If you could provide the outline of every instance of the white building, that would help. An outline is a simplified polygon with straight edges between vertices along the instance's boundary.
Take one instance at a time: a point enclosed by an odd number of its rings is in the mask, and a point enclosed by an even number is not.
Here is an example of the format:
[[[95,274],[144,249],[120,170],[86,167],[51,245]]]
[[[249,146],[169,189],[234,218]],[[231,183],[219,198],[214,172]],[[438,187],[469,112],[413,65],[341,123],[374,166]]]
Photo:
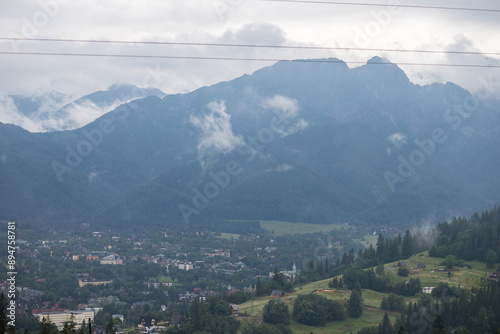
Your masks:
[[[434,288],[435,287],[424,287],[422,291],[424,292],[422,293],[430,294]]]
[[[186,270],[184,271],[193,270],[194,268],[194,267],[192,263],[190,262],[186,262],[188,263],[177,263],[176,266],[181,270]]]
[[[109,255],[105,257],[103,257],[100,261],[101,265],[122,265],[124,261],[117,256],[113,255]]]
[[[58,327],[59,331],[63,329],[65,323],[70,321],[71,315],[75,316],[74,317],[74,321],[76,325],[76,329],[80,329],[81,325],[84,320],[88,325],[89,319],[93,322],[94,318],[94,311],[76,311],[56,309],[49,309],[45,310],[33,310],[33,315],[38,318],[39,321],[42,322],[43,318],[48,319]]]

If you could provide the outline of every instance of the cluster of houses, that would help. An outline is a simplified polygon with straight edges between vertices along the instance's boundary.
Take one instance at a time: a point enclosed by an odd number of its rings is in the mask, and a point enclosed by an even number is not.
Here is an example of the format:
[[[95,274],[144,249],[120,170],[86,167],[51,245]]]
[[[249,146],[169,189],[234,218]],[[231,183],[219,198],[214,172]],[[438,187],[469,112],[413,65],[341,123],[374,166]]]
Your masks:
[[[157,320],[151,316],[143,316],[140,320],[137,330],[137,334],[155,334],[160,333],[166,331],[168,327],[178,326],[186,322],[187,318],[183,315],[178,313],[173,313],[169,321],[165,322],[161,322]],[[232,317],[238,317],[240,313],[239,309],[239,305],[235,304],[230,304],[230,309]]]
[[[212,296],[219,297],[220,295],[220,291],[210,291],[212,290],[206,291],[198,287],[193,289],[193,291],[187,291],[178,295],[180,300],[193,300],[197,297],[200,302],[206,301],[208,296]],[[251,293],[255,292],[255,288],[251,287],[246,287],[241,290],[237,289],[233,289],[233,288],[229,286],[227,292],[226,290],[225,295],[230,295],[236,292],[242,291],[246,293]]]
[[[72,261],[79,261],[80,259],[84,259],[88,262],[94,262],[99,261],[101,265],[123,265],[124,263],[122,258],[118,254],[110,252],[104,252],[97,251],[99,252],[92,252],[85,254],[76,254],[71,256]],[[69,257],[69,252],[66,257],[70,258]]]
[[[424,263],[418,263],[417,266],[417,270],[420,271],[425,271],[426,267]],[[407,265],[405,261],[400,261],[399,263],[398,261],[397,267],[402,268],[404,267],[405,269],[407,266]],[[412,270],[414,269],[412,268],[411,268]]]

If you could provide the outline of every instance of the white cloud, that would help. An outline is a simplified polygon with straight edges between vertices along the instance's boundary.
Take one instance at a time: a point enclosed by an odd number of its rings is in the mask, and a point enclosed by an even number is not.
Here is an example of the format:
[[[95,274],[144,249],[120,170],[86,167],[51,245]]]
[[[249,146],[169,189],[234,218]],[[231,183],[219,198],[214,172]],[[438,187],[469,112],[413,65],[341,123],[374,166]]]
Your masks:
[[[200,160],[207,156],[212,156],[221,153],[228,153],[240,146],[244,144],[242,137],[233,133],[230,120],[231,116],[226,113],[226,107],[223,101],[216,102],[214,101],[207,105],[209,112],[198,116],[191,116],[190,120],[192,124],[201,130],[201,134],[197,146]]]
[[[297,117],[299,113],[299,105],[297,100],[280,95],[276,95],[271,98],[268,98],[263,101],[262,106],[266,109],[270,109],[278,118],[278,125],[273,130],[277,132],[282,136],[286,136],[291,135],[306,128],[308,126],[308,122],[301,118],[294,121]]]
[[[386,139],[391,143],[397,147],[400,148],[406,143],[407,138],[403,133],[399,132],[397,132],[387,137]]]
[[[96,171],[91,171],[90,173],[89,171],[88,178],[91,183],[93,180],[99,173],[95,172]]]
[[[230,28],[223,33],[219,39],[221,42],[237,44],[257,45],[261,44],[272,45],[281,45],[286,43],[285,33],[282,29],[275,25],[267,23],[253,23],[251,24],[246,24],[235,29]]]
[[[24,114],[19,111],[11,97],[0,94],[0,121],[6,123],[17,125],[31,132],[43,132],[67,130],[77,129],[93,121],[104,114],[113,110],[120,105],[131,101],[132,99],[123,101],[118,99],[110,103],[100,106],[87,99],[81,100],[77,102],[70,102],[74,98],[68,97],[57,99],[50,94],[46,94],[40,97],[33,97],[40,102],[37,110],[31,110],[28,114]]]
[[[263,107],[267,109],[275,109],[281,114],[280,117],[289,118],[296,118],[299,109],[297,100],[280,95],[276,95],[271,98],[265,99],[263,103]]]
[[[39,124],[28,117],[19,113],[19,112],[11,97],[0,94],[0,121],[4,123],[12,124],[20,126],[29,131],[36,132],[42,130]]]
[[[163,1],[116,0],[102,1],[43,1],[17,0],[9,3],[0,13],[0,31],[24,37],[187,42],[231,42],[243,44],[266,44],[311,46],[356,47],[357,38],[361,32],[369,37],[365,48],[444,50],[452,47],[474,49],[484,53],[498,53],[500,22],[495,13],[407,8],[387,19],[383,14],[394,9],[381,7],[233,0]],[[56,89],[67,94],[78,95],[105,88],[118,81],[141,86],[148,74],[146,68],[159,66],[168,79],[151,85],[170,93],[181,93],[252,72],[274,62],[154,59],[137,58],[32,56],[16,55],[0,55],[0,71],[5,79],[0,82],[0,90],[10,94],[33,94],[38,88]],[[253,48],[120,44],[16,42],[0,41],[0,51],[13,51],[14,43],[23,52],[99,53],[223,57],[248,57],[278,59],[337,57],[346,61],[351,66],[358,66],[348,61],[365,61],[378,53],[394,62],[433,63],[485,63],[498,62],[498,55],[481,56],[457,55],[452,60],[448,55],[357,50],[320,50]],[[455,82],[473,92],[478,84],[477,79],[487,74],[490,69],[425,66],[403,66],[411,80],[424,85],[434,80]],[[494,8],[494,0],[477,0],[473,6],[479,8]],[[48,13],[41,3],[61,3],[56,12]],[[456,7],[471,7],[470,1],[456,0],[446,5]],[[42,18],[45,13],[48,18],[47,22],[34,22],[34,17]],[[35,25],[34,29],[28,29],[28,24]]]
[[[113,110],[120,105],[131,101],[132,99],[124,101],[116,100],[109,104],[98,106],[90,100],[86,99],[77,103],[73,102],[64,107],[64,112],[66,113],[66,117],[59,119],[54,119],[50,125],[53,129],[58,130],[66,129],[67,130],[79,128],[93,121],[104,114]]]
[[[284,163],[282,164],[278,166],[277,165],[276,171],[279,172],[285,172],[294,168],[294,166],[290,164],[286,163]]]

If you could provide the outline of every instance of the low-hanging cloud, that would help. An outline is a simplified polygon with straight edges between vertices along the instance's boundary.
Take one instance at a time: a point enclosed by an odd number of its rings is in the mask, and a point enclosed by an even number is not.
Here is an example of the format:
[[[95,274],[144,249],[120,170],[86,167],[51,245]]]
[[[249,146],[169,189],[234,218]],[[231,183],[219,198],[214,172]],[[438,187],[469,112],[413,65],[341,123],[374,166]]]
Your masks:
[[[93,121],[103,115],[113,110],[122,104],[132,101],[134,99],[121,100],[117,99],[110,103],[100,106],[89,100],[85,99],[65,106],[64,111],[65,117],[58,119],[57,118],[53,119],[53,124],[51,124],[52,130],[70,130],[79,128]]]
[[[265,109],[271,109],[275,115],[278,116],[279,120],[287,124],[287,126],[283,128],[279,129],[275,129],[282,137],[286,136],[291,135],[306,128],[308,126],[308,122],[301,118],[297,119],[299,112],[299,105],[297,100],[287,97],[280,95],[276,95],[271,98],[265,99],[262,105]]]
[[[29,131],[36,132],[41,131],[40,125],[29,117],[19,112],[18,109],[13,100],[10,96],[0,94],[0,121],[4,123],[17,125]]]
[[[397,132],[387,137],[387,140],[394,145],[399,148],[401,148],[406,142],[407,138],[403,133],[399,132]]]
[[[279,172],[285,172],[293,169],[294,167],[294,166],[288,163],[284,163],[276,167],[276,171]]]
[[[287,97],[279,95],[276,95],[271,98],[265,99],[263,104],[264,108],[269,109],[275,109],[281,112],[284,117],[291,118],[295,118],[298,114],[299,107],[297,100]]]
[[[212,156],[221,153],[228,153],[245,143],[243,139],[240,135],[235,135],[232,130],[232,125],[230,121],[231,116],[226,113],[225,101],[214,102],[208,103],[207,107],[210,113],[197,116],[190,116],[190,122],[202,131],[199,139],[197,147],[200,159],[206,156]]]
[[[134,100],[137,96],[117,98],[110,102],[102,103],[98,105],[89,99],[81,99],[74,101],[74,97],[51,93],[40,96],[29,97],[32,101],[36,101],[36,110],[19,110],[13,98],[7,95],[0,95],[0,122],[12,124],[19,126],[31,132],[47,132],[78,129],[88,124],[103,115],[115,109],[120,105]]]

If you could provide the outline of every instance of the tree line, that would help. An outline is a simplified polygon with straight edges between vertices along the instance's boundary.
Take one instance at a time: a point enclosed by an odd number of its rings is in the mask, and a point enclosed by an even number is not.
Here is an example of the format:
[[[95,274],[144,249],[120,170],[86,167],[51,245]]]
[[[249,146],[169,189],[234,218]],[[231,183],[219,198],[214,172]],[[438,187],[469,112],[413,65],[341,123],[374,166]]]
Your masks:
[[[446,222],[437,225],[435,229],[437,234],[436,243],[428,252],[431,256],[444,258],[449,255],[454,255],[457,259],[483,261],[492,267],[498,261],[497,257],[500,251],[500,207],[484,212],[480,215],[476,213],[469,218],[454,218],[450,223]]]
[[[418,301],[414,303],[409,302],[403,309],[399,306],[401,313],[392,324],[386,315],[378,326],[364,328],[357,333],[364,334],[377,334],[394,333],[411,334],[434,333],[446,334],[450,333],[500,333],[500,282],[490,281],[487,286],[476,291],[469,291],[465,289],[451,288],[445,282],[433,290],[432,296],[428,294],[421,294]],[[395,305],[401,303],[393,299]]]

